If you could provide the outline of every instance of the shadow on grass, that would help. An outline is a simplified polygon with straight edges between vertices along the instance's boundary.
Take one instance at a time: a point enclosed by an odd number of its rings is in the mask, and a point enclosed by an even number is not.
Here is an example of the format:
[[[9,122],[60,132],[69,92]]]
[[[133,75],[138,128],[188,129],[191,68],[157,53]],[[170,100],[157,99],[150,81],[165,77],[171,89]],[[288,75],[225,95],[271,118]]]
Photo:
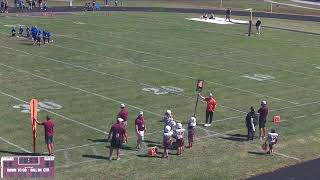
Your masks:
[[[107,142],[107,139],[103,138],[104,139],[87,139],[88,141],[95,142]]]
[[[136,149],[125,145],[123,145],[122,148],[119,149],[128,150],[134,150]],[[107,148],[110,148],[112,146],[108,144],[109,145],[104,146]],[[115,147],[114,149],[116,149]]]
[[[157,141],[159,142],[149,140],[145,140],[142,142],[146,143],[159,144],[161,144],[161,142]]]
[[[237,134],[227,134],[227,137],[219,137],[219,138],[232,141],[241,142],[247,141],[247,135]]]
[[[99,155],[82,155],[82,157],[96,159],[108,159],[108,157]]]
[[[158,153],[158,155],[154,157],[147,154],[142,154],[144,155],[140,154],[138,155],[137,156],[137,157],[146,158],[163,158],[161,156],[162,154],[159,155]]]
[[[247,135],[239,134],[227,134],[227,135],[235,137],[239,137],[240,139],[240,137],[247,138],[248,136]]]
[[[249,154],[259,155],[263,155],[263,156],[268,154],[264,152],[260,152],[248,151]]]
[[[34,156],[49,155],[47,154],[35,153],[21,152],[12,151],[0,150],[0,153],[4,153],[13,155],[22,156]]]

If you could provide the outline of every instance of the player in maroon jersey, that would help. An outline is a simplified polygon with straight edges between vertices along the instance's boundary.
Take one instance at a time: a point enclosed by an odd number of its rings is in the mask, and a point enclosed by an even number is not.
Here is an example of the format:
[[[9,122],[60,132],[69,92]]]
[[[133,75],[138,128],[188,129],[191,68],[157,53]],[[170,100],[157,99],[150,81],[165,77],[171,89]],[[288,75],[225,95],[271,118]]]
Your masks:
[[[117,160],[120,160],[119,156],[120,148],[121,148],[124,141],[128,142],[127,141],[127,139],[126,130],[123,124],[122,125],[123,120],[122,118],[118,118],[117,121],[117,123],[113,124],[110,130],[107,141],[110,141],[110,137],[111,139],[111,144],[110,149],[109,160],[113,160],[112,159],[113,148],[114,149],[118,150],[116,152],[117,156]],[[112,139],[111,137],[112,134]]]
[[[46,117],[46,121],[44,122],[40,122],[35,119],[38,125],[42,125],[44,126],[45,138],[45,143],[47,144],[48,152],[49,156],[54,156],[53,149],[53,147],[54,149],[53,144],[54,128],[55,124],[53,120],[47,115]]]

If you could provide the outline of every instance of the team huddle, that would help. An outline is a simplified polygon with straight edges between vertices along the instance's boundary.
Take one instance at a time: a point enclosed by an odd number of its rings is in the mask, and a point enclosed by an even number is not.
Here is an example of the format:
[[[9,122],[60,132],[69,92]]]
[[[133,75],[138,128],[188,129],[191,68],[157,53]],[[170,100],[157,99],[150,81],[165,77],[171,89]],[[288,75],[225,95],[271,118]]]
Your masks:
[[[43,43],[44,44],[49,43],[53,41],[51,38],[52,36],[51,32],[42,29],[37,27],[38,26],[32,26],[31,28],[27,27],[24,30],[23,26],[19,26],[18,34],[17,35],[17,31],[15,27],[12,27],[11,34],[12,37],[18,36],[19,34],[19,37],[23,37],[30,38],[32,39],[34,46],[36,43],[39,47],[41,44],[42,41]]]

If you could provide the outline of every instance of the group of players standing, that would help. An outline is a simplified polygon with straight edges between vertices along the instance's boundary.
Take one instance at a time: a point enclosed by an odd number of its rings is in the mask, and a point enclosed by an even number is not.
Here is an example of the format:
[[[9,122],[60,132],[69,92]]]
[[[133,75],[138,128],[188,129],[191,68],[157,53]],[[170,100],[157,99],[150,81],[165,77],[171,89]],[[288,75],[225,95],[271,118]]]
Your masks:
[[[27,27],[24,30],[23,26],[19,26],[19,29],[18,34],[22,37],[30,38],[30,36],[32,40],[34,45],[37,44],[39,47],[41,44],[41,40],[43,43],[44,44],[52,42],[51,37],[52,36],[51,32],[42,29],[37,27],[38,26],[32,26],[31,28]],[[12,27],[11,34],[12,38],[13,37],[17,36],[17,32],[15,27]]]
[[[183,127],[182,123],[177,123],[172,114],[171,110],[167,110],[163,117],[164,128],[163,129],[163,151],[162,158],[168,158],[169,153],[169,149],[177,149],[177,154],[181,156],[185,148],[192,148],[195,136],[197,123],[196,118],[192,116],[187,123],[188,139],[188,146],[184,146],[185,129]],[[124,142],[128,143],[128,136],[127,132],[128,122],[128,117],[129,113],[125,105],[126,104],[120,104],[120,110],[117,116],[117,122],[112,125],[109,132],[107,140],[110,144],[109,160],[112,160],[113,149],[116,149],[117,160],[119,160],[120,149],[121,149]],[[266,138],[266,126],[268,111],[267,101],[262,101],[261,106],[258,111],[259,115],[259,129],[260,131],[259,136],[260,140],[266,139],[264,145],[269,146],[269,151],[266,153],[273,154],[273,146],[277,143],[279,134],[273,129],[271,129]],[[135,120],[135,133],[137,137],[136,149],[141,149],[146,145],[143,143],[145,134],[147,130],[143,111],[140,110]],[[38,125],[43,125],[45,130],[45,140],[49,151],[49,155],[53,155],[53,147],[54,121],[47,115],[47,121],[41,123],[37,121]],[[203,96],[199,92],[199,96],[206,104],[206,120],[204,127],[211,126],[214,111],[216,107],[216,101],[211,92],[207,98]],[[246,117],[246,125],[248,132],[248,141],[252,141],[254,138],[254,134],[256,130],[255,126],[257,125],[258,115],[252,106]]]
[[[164,158],[168,158],[169,153],[169,149],[177,149],[177,155],[181,156],[185,148],[192,148],[196,131],[197,122],[195,117],[191,116],[187,124],[188,138],[188,146],[185,146],[184,143],[185,130],[183,127],[182,123],[176,121],[173,116],[171,110],[167,110],[163,117],[164,128],[163,129],[163,148],[164,150],[162,156]],[[107,141],[108,143],[110,140],[110,149],[109,160],[113,160],[112,159],[113,150],[116,149],[117,160],[119,160],[119,153],[123,143],[128,141],[127,129],[128,125],[128,111],[124,104],[120,104],[121,109],[117,116],[117,122],[113,124],[110,129]],[[135,131],[137,138],[137,143],[136,148],[139,149],[143,148],[144,144],[144,136],[147,130],[144,117],[142,111],[139,111],[135,121]],[[216,102],[211,93],[210,93],[209,97],[204,97],[199,92],[199,96],[207,103],[206,114],[206,123],[203,125],[206,127],[211,126],[213,116],[213,112],[216,106]]]

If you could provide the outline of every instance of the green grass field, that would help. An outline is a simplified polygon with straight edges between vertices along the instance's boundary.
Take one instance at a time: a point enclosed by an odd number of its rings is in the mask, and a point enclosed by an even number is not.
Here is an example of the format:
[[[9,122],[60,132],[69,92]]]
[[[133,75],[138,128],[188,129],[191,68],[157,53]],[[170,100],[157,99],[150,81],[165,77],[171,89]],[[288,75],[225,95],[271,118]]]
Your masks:
[[[319,157],[320,127],[319,89],[320,65],[320,36],[263,27],[261,36],[254,35],[250,37],[245,36],[247,25],[220,25],[189,21],[184,18],[199,16],[190,14],[146,13],[112,13],[107,16],[102,13],[81,13],[71,15],[48,17],[22,17],[16,16],[0,17],[0,111],[0,156],[8,156],[18,154],[24,150],[31,151],[31,128],[29,115],[13,107],[35,98],[42,102],[49,101],[61,105],[63,108],[39,112],[42,120],[48,113],[56,122],[55,151],[56,163],[56,179],[193,179],[240,179]],[[184,122],[193,114],[195,98],[195,86],[197,79],[205,79],[204,95],[213,92],[218,104],[214,117],[214,125],[205,129],[199,125],[197,131],[197,142],[192,150],[186,150],[182,158],[172,154],[168,160],[157,158],[149,158],[135,150],[134,119],[139,110],[144,110],[148,128],[146,139],[149,146],[156,145],[161,147],[163,125],[160,121],[165,109],[171,109],[177,121]],[[257,108],[262,100],[267,100],[271,111],[268,120],[268,128],[274,127],[280,134],[280,141],[276,148],[277,155],[269,156],[262,154],[260,141],[256,140],[251,144],[246,143],[240,135],[245,135],[244,117],[250,106]],[[105,147],[104,138],[115,118],[121,102],[126,103],[129,110],[129,143],[120,161],[106,161],[108,151]],[[54,41],[51,45],[35,46],[27,39],[9,37],[10,28],[4,25],[34,25],[53,31]],[[319,24],[294,21],[263,19],[264,25],[320,32]],[[160,86],[171,86],[179,88],[184,92],[156,95],[151,91],[142,91],[143,87],[163,90]],[[39,126],[37,144],[38,152],[47,153],[43,140],[43,130]],[[205,105],[200,103],[197,114],[198,123],[203,123]],[[257,81],[243,76],[267,75],[273,78]],[[281,115],[282,121],[280,125],[272,125],[272,115]]]

